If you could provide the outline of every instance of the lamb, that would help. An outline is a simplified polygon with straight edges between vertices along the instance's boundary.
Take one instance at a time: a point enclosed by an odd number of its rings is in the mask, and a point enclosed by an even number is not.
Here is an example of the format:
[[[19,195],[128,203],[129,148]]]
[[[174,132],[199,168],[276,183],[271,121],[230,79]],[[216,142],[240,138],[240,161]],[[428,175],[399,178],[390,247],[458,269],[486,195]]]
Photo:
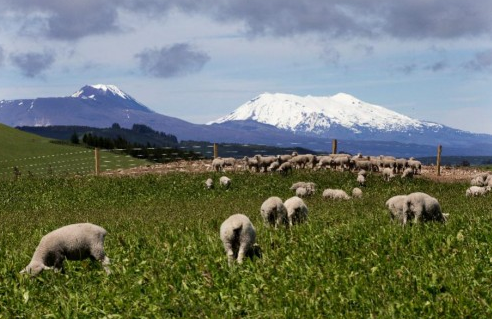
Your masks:
[[[352,193],[352,197],[355,198],[362,198],[363,193],[361,189],[356,187],[357,188],[353,188]]]
[[[407,178],[411,179],[412,177],[413,179],[414,174],[414,170],[411,168],[409,167],[404,169],[402,174],[401,177],[402,179]]]
[[[286,225],[288,222],[287,215],[287,211],[280,197],[273,196],[265,200],[261,206],[260,211],[264,221],[266,225],[274,225],[276,229],[280,225]]]
[[[277,161],[277,158],[273,156],[267,156],[255,155],[256,161],[257,159],[259,169],[265,171],[263,172],[267,172],[267,168],[274,162]]]
[[[404,195],[396,195],[387,200],[385,204],[386,206],[390,211],[390,216],[392,220],[394,220],[398,221],[401,225],[405,225],[407,221],[407,216],[405,213],[406,197],[408,196]]]
[[[233,214],[223,222],[220,227],[220,237],[227,255],[229,266],[236,260],[240,265],[243,261],[244,257],[248,257],[252,259],[254,256],[261,257],[261,250],[259,246],[255,244],[256,238],[256,230],[248,217],[242,214]]]
[[[384,168],[382,172],[383,179],[386,181],[390,181],[395,175],[394,174],[395,169],[394,168],[390,168],[386,167],[388,168]]]
[[[287,211],[287,216],[290,227],[296,224],[301,223],[307,220],[308,213],[308,209],[303,200],[297,196],[295,196],[288,199],[283,203]]]
[[[419,192],[408,194],[405,201],[405,213],[407,219],[413,218],[416,224],[418,222],[433,221],[446,222],[448,214],[443,214],[439,203],[437,199],[425,193]]]
[[[231,184],[231,180],[227,177],[225,176],[221,176],[223,177],[220,177],[219,181],[220,185],[226,188],[229,188]]]
[[[490,186],[478,187],[480,186],[472,186],[466,190],[466,195],[467,197],[476,196],[483,196],[490,192],[491,188]]]
[[[278,161],[275,161],[274,163],[273,161],[267,169],[267,171],[274,172],[280,167],[280,165]]]
[[[63,263],[65,259],[70,260],[81,260],[89,258],[93,260],[98,260],[102,265],[107,274],[111,273],[109,268],[110,260],[106,255],[104,249],[104,241],[107,231],[102,227],[89,223],[80,223],[65,226],[57,229],[43,236],[39,244],[36,249],[30,262],[20,273],[27,273],[32,276],[36,276],[46,269],[52,269],[64,272]]]
[[[357,177],[357,181],[359,184],[359,186],[365,186],[366,181],[366,177],[365,179],[364,175],[359,174]]]
[[[210,178],[209,178],[205,181],[205,185],[207,189],[212,189],[214,186],[213,180]]]
[[[349,200],[351,197],[344,191],[340,189],[325,189],[323,192],[322,197],[326,199],[340,199]]]

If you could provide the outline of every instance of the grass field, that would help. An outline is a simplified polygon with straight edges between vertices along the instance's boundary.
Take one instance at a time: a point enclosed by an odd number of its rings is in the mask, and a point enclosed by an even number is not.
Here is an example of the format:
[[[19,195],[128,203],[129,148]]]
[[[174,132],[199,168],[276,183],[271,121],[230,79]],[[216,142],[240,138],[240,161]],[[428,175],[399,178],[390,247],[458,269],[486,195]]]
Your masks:
[[[95,163],[94,150],[89,148],[54,143],[49,139],[25,132],[0,124],[0,178],[13,178],[13,168],[17,167],[21,174],[32,174],[36,176],[56,175],[91,174],[95,172]],[[101,171],[122,168],[144,165],[145,161],[114,153],[106,152],[101,152]]]
[[[218,182],[218,174],[185,174],[149,175],[138,177],[26,178],[0,182],[0,318],[328,318],[492,318],[492,197],[465,198],[466,184],[440,184],[420,179],[404,182],[397,178],[388,184],[383,183],[379,175],[369,176],[363,199],[346,201],[324,201],[321,197],[322,189],[330,187],[348,190],[355,186],[355,177],[349,173],[304,171],[286,177],[268,174],[231,173],[232,189],[205,190],[203,181],[210,175]],[[78,222],[91,222],[107,228],[106,251],[112,262],[113,275],[107,276],[98,263],[67,261],[65,274],[46,271],[34,279],[18,274],[27,265],[41,237],[48,232],[61,226]],[[285,199],[293,195],[289,188],[292,183],[299,180],[316,182],[319,193],[305,200],[309,210],[309,222],[289,230],[268,228],[262,224],[259,209],[265,198],[275,195]],[[422,190],[438,198],[444,211],[451,215],[448,224],[432,223],[403,228],[390,222],[384,203],[392,195]],[[257,240],[263,250],[263,258],[229,267],[219,236],[219,226],[232,213],[243,213],[250,217],[257,230]]]

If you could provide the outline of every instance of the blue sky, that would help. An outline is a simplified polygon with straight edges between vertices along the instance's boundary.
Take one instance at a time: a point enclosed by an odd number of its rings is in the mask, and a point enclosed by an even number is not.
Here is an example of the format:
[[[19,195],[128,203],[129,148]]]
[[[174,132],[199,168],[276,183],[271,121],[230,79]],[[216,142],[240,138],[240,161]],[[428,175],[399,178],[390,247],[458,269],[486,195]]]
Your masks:
[[[157,112],[196,123],[204,123],[225,115],[247,101],[264,92],[322,96],[345,92],[369,103],[377,104],[418,119],[433,121],[464,130],[492,134],[492,4],[490,0],[381,0],[375,1],[361,0],[104,0],[67,1],[63,0],[0,0],[0,99],[12,99],[70,95],[86,84],[113,84]]]

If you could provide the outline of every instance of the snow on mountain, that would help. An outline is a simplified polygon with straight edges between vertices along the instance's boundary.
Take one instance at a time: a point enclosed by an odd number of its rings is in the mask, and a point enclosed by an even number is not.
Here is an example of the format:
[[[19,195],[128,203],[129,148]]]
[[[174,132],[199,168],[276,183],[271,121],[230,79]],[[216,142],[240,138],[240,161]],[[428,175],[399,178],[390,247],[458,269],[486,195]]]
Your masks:
[[[264,93],[244,104],[231,113],[207,124],[218,124],[233,121],[245,121],[250,120],[295,132],[315,134],[319,135],[324,133],[333,126],[340,126],[350,130],[356,134],[366,130],[391,131],[396,131],[400,132],[412,130],[433,129],[437,130],[443,127],[439,124],[417,120],[382,107],[364,102],[348,94],[340,93],[333,96],[322,97],[308,96],[303,97],[289,94],[277,94]]]
[[[122,91],[114,85],[95,84],[97,85],[87,85],[85,86],[75,93],[71,95],[71,97],[78,98],[88,98],[95,99],[95,93],[107,95],[108,94],[119,97],[123,99],[132,99],[131,97]]]

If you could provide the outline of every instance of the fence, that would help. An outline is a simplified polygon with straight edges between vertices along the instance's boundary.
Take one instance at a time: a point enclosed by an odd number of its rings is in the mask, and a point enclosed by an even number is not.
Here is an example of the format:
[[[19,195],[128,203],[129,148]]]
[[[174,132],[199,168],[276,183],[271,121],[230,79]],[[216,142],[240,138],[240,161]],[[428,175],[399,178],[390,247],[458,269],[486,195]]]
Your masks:
[[[108,150],[100,149],[84,149],[76,151],[56,154],[0,160],[0,178],[17,178],[21,176],[85,175],[98,173],[114,170],[131,168],[158,162],[160,163],[173,161],[202,159],[218,157],[229,157],[240,158],[257,154],[266,155],[275,155],[283,153],[291,153],[300,149],[300,145],[296,143],[288,145],[279,145],[275,147],[264,145],[232,144],[191,143],[185,144],[177,149],[168,147],[158,148],[135,148],[130,150],[116,149]],[[437,151],[437,174],[440,175],[442,146],[440,144]],[[331,140],[331,152],[336,153],[338,145],[337,140]]]

